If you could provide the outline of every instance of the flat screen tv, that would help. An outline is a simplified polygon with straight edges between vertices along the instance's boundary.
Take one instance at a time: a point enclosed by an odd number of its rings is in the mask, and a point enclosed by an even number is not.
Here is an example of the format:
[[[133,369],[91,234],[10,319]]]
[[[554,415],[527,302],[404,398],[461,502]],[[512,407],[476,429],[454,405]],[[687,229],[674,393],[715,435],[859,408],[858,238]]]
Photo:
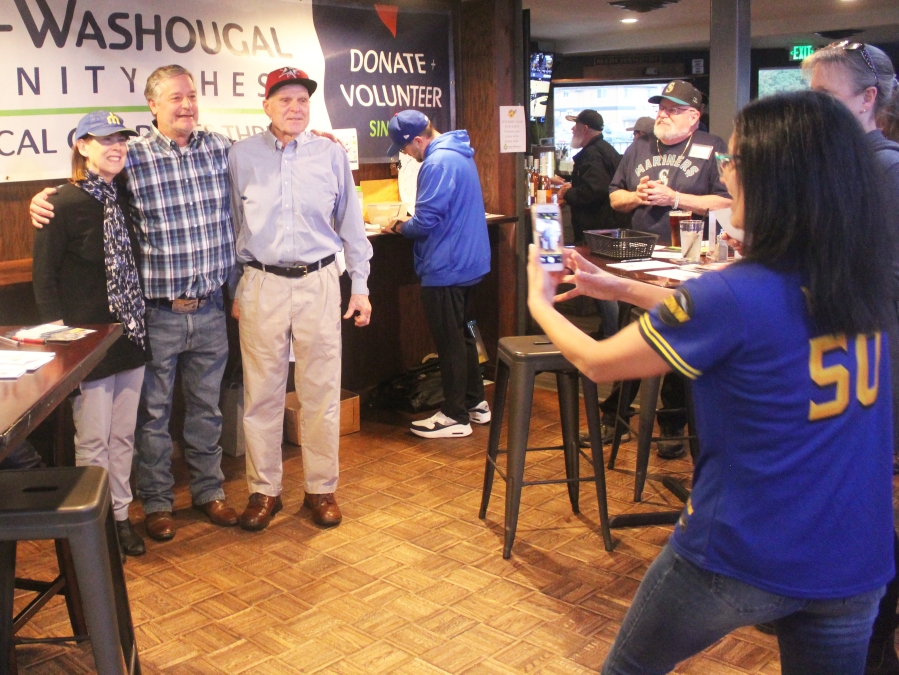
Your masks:
[[[808,89],[808,84],[802,76],[801,68],[797,67],[790,67],[788,68],[761,68],[758,72],[758,97],[761,98],[778,93]]]
[[[530,66],[530,120],[544,121],[546,114],[546,107],[549,94],[554,59],[553,54],[540,52],[531,53]]]

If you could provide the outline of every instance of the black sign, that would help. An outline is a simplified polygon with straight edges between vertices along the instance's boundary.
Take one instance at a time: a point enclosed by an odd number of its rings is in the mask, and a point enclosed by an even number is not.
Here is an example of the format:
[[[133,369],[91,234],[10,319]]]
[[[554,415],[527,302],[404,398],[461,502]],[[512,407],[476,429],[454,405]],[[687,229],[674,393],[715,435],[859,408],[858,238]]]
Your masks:
[[[451,10],[413,8],[382,5],[356,6],[313,2],[313,18],[316,32],[325,57],[325,102],[333,129],[356,128],[358,137],[360,162],[386,162],[390,141],[387,135],[387,124],[393,115],[404,109],[416,109],[426,114],[439,131],[452,130],[454,122],[454,92],[452,84]]]

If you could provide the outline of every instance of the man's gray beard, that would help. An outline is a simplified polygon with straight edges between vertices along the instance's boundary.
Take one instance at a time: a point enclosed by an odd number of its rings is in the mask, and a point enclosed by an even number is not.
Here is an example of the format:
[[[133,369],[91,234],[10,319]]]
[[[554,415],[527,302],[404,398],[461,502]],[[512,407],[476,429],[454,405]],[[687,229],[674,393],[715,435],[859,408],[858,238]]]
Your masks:
[[[657,123],[654,127],[654,134],[658,140],[667,145],[673,145],[683,141],[690,134],[688,133],[683,135],[674,129],[668,128],[660,128]]]

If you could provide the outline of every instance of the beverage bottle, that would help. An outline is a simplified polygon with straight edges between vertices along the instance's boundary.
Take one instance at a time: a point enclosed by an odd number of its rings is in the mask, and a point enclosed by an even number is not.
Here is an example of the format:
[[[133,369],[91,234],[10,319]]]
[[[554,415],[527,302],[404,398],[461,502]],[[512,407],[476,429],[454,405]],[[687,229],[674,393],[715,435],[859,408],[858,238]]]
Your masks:
[[[532,157],[528,156],[526,159],[526,172],[527,198],[527,205],[529,206],[535,203],[536,199],[536,193],[535,172]]]

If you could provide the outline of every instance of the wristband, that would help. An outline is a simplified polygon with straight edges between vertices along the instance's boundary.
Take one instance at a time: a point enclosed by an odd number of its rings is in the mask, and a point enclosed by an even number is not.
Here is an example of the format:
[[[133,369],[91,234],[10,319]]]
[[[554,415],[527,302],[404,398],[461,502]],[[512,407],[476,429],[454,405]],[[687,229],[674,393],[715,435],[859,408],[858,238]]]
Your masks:
[[[680,198],[679,192],[675,191],[675,197],[673,205],[673,209],[677,211],[679,204],[679,196]]]

